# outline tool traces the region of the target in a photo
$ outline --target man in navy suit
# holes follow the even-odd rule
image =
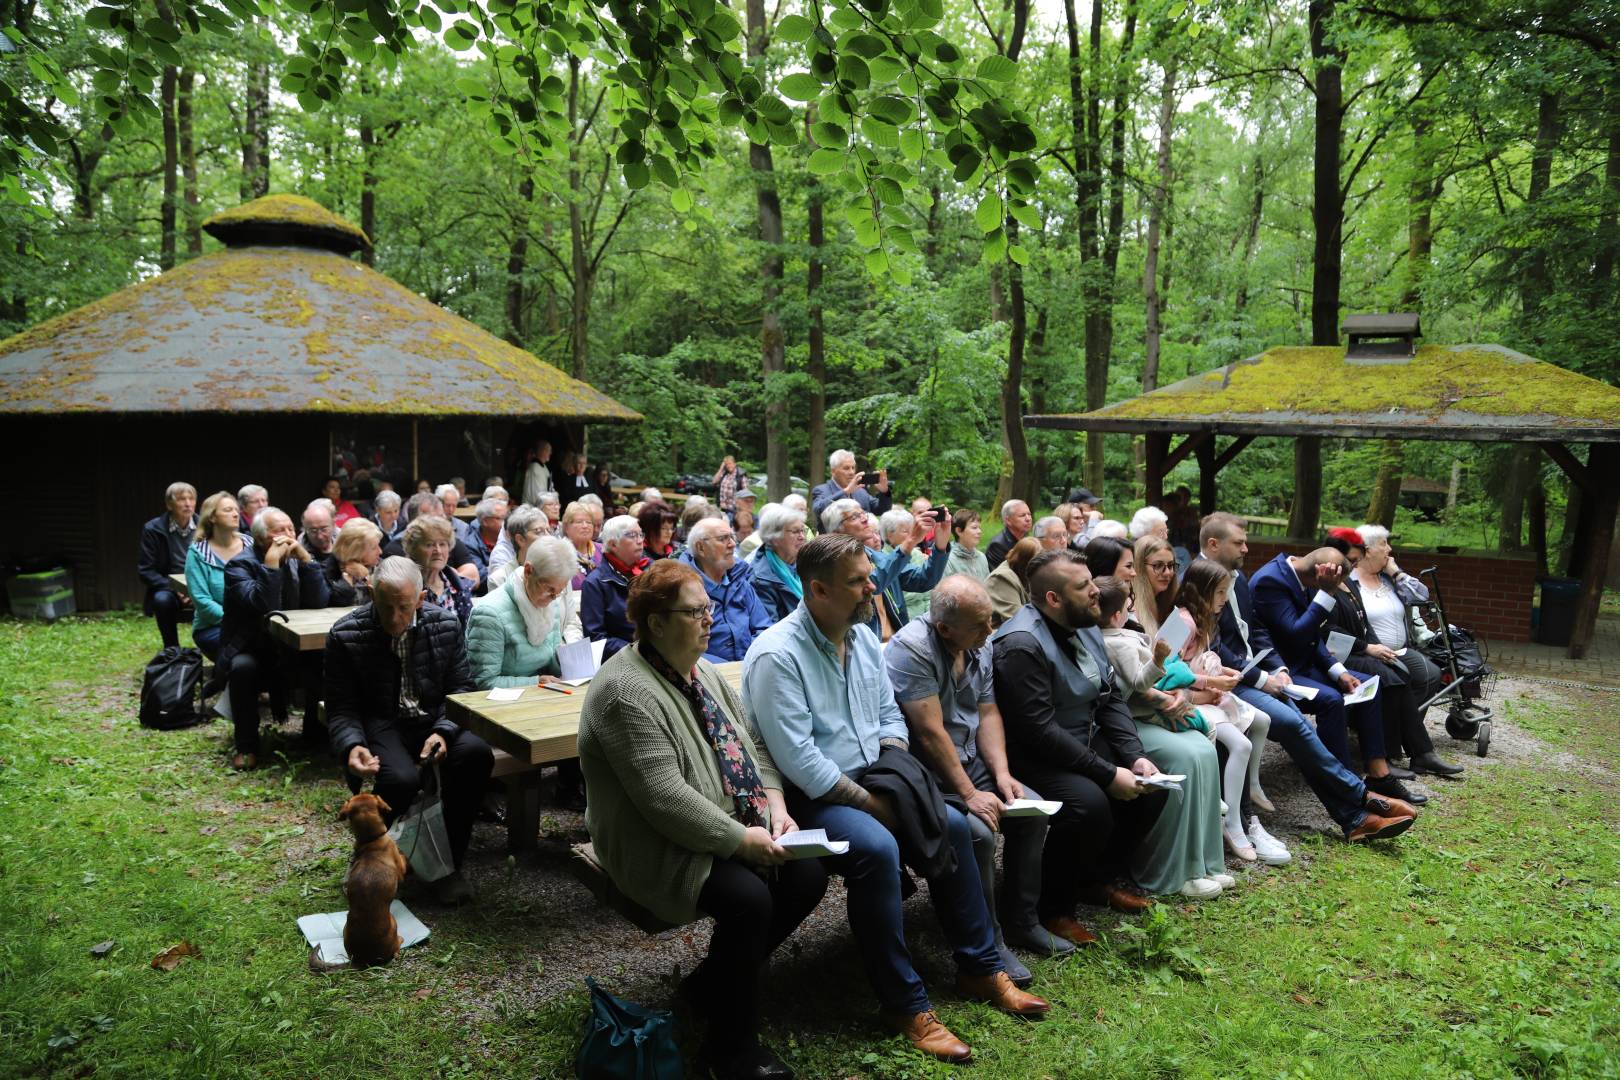
[[[1354,766],[1347,735],[1347,722],[1355,722],[1367,768],[1366,787],[1384,796],[1420,804],[1427,798],[1409,793],[1397,778],[1391,775],[1385,751],[1380,704],[1377,698],[1347,707],[1343,699],[1371,675],[1351,670],[1329,653],[1322,640],[1324,624],[1335,605],[1333,594],[1348,568],[1343,553],[1326,546],[1301,556],[1279,555],[1255,574],[1250,589],[1254,613],[1269,634],[1294,684],[1317,691],[1302,707],[1316,715],[1322,741],[1347,768]]]
[[[1301,770],[1302,776],[1349,839],[1359,841],[1400,832],[1411,824],[1411,804],[1374,793],[1330,751],[1282,689],[1294,681],[1276,650],[1264,624],[1256,616],[1249,583],[1240,570],[1247,553],[1245,522],[1233,515],[1217,512],[1204,517],[1199,534],[1200,556],[1225,566],[1233,574],[1233,588],[1220,616],[1219,633],[1213,647],[1225,666],[1240,670],[1250,666],[1235,694],[1271,718],[1270,738],[1280,744]],[[1282,848],[1266,834],[1247,804],[1242,808],[1251,840],[1263,860],[1270,847]],[[1338,718],[1343,739],[1342,697]]]

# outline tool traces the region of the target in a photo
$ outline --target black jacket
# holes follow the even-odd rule
[[[374,606],[368,603],[341,618],[329,633],[325,650],[325,690],[330,741],[339,762],[344,762],[353,746],[368,744],[371,733],[398,725],[401,670],[390,640],[376,619]],[[445,712],[445,697],[475,689],[458,619],[445,610],[425,604],[417,611],[411,653],[417,701],[426,716],[420,723],[404,731],[408,741],[417,736],[426,737],[425,726],[449,739],[459,729]]]
[[[145,586],[144,613],[152,613],[152,597],[159,590],[175,591],[175,586],[168,576],[172,574],[184,573],[187,549],[192,541],[192,528],[180,533],[173,533],[168,526],[171,517],[166,513],[144,523],[141,533],[137,571]]]
[[[946,804],[932,772],[908,751],[890,746],[883,748],[875,763],[852,775],[851,779],[874,794],[887,797],[894,809],[899,828],[897,839],[902,862],[927,880],[956,869],[956,857],[948,836]]]
[[[274,656],[266,619],[273,611],[327,607],[330,601],[326,578],[318,565],[299,562],[289,557],[279,569],[272,569],[261,562],[254,547],[249,545],[224,567],[225,593],[221,626],[220,653],[217,664],[221,670],[228,670],[230,660],[239,652],[246,652],[269,662]]]

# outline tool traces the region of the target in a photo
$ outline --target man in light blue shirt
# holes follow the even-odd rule
[[[837,532],[816,538],[801,551],[796,566],[805,588],[801,607],[756,638],[743,663],[743,703],[790,786],[787,793],[790,813],[802,829],[825,829],[829,840],[849,842],[849,853],[832,858],[831,868],[845,876],[850,923],[885,1016],[916,1048],[948,1061],[965,1061],[972,1051],[939,1022],[910,957],[902,926],[900,837],[914,834],[916,821],[901,821],[898,801],[863,787],[861,779],[886,748],[906,751],[909,731],[895,698],[877,637],[869,628],[874,594],[870,560],[861,540]],[[1047,1012],[1047,1003],[1014,987],[998,954],[965,815],[944,805],[943,831],[955,864],[929,878],[929,894],[957,960],[959,992],[1020,1015],[1037,1016]]]

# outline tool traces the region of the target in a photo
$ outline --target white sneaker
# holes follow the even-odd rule
[[[1215,898],[1222,893],[1222,887],[1218,882],[1205,877],[1199,877],[1188,880],[1178,891],[1179,895],[1191,899],[1199,900]]]
[[[1282,865],[1291,861],[1291,854],[1285,846],[1263,828],[1257,816],[1251,816],[1248,824],[1247,835],[1260,860],[1269,865]]]
[[[1230,810],[1226,801],[1222,799],[1219,804],[1221,817],[1222,815],[1223,819]]]
[[[1207,875],[1209,879],[1219,885],[1223,890],[1227,890],[1235,888],[1237,882],[1234,876],[1224,872]]]

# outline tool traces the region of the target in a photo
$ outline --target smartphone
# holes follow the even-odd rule
[[[875,492],[882,478],[878,470],[870,470],[865,474],[864,481],[864,486],[869,490]],[[891,490],[892,492],[896,479],[893,470],[889,470],[888,475]]]
[[[950,508],[944,504],[936,504],[931,507],[932,512],[935,514],[936,520],[943,521],[944,517],[951,513]]]

